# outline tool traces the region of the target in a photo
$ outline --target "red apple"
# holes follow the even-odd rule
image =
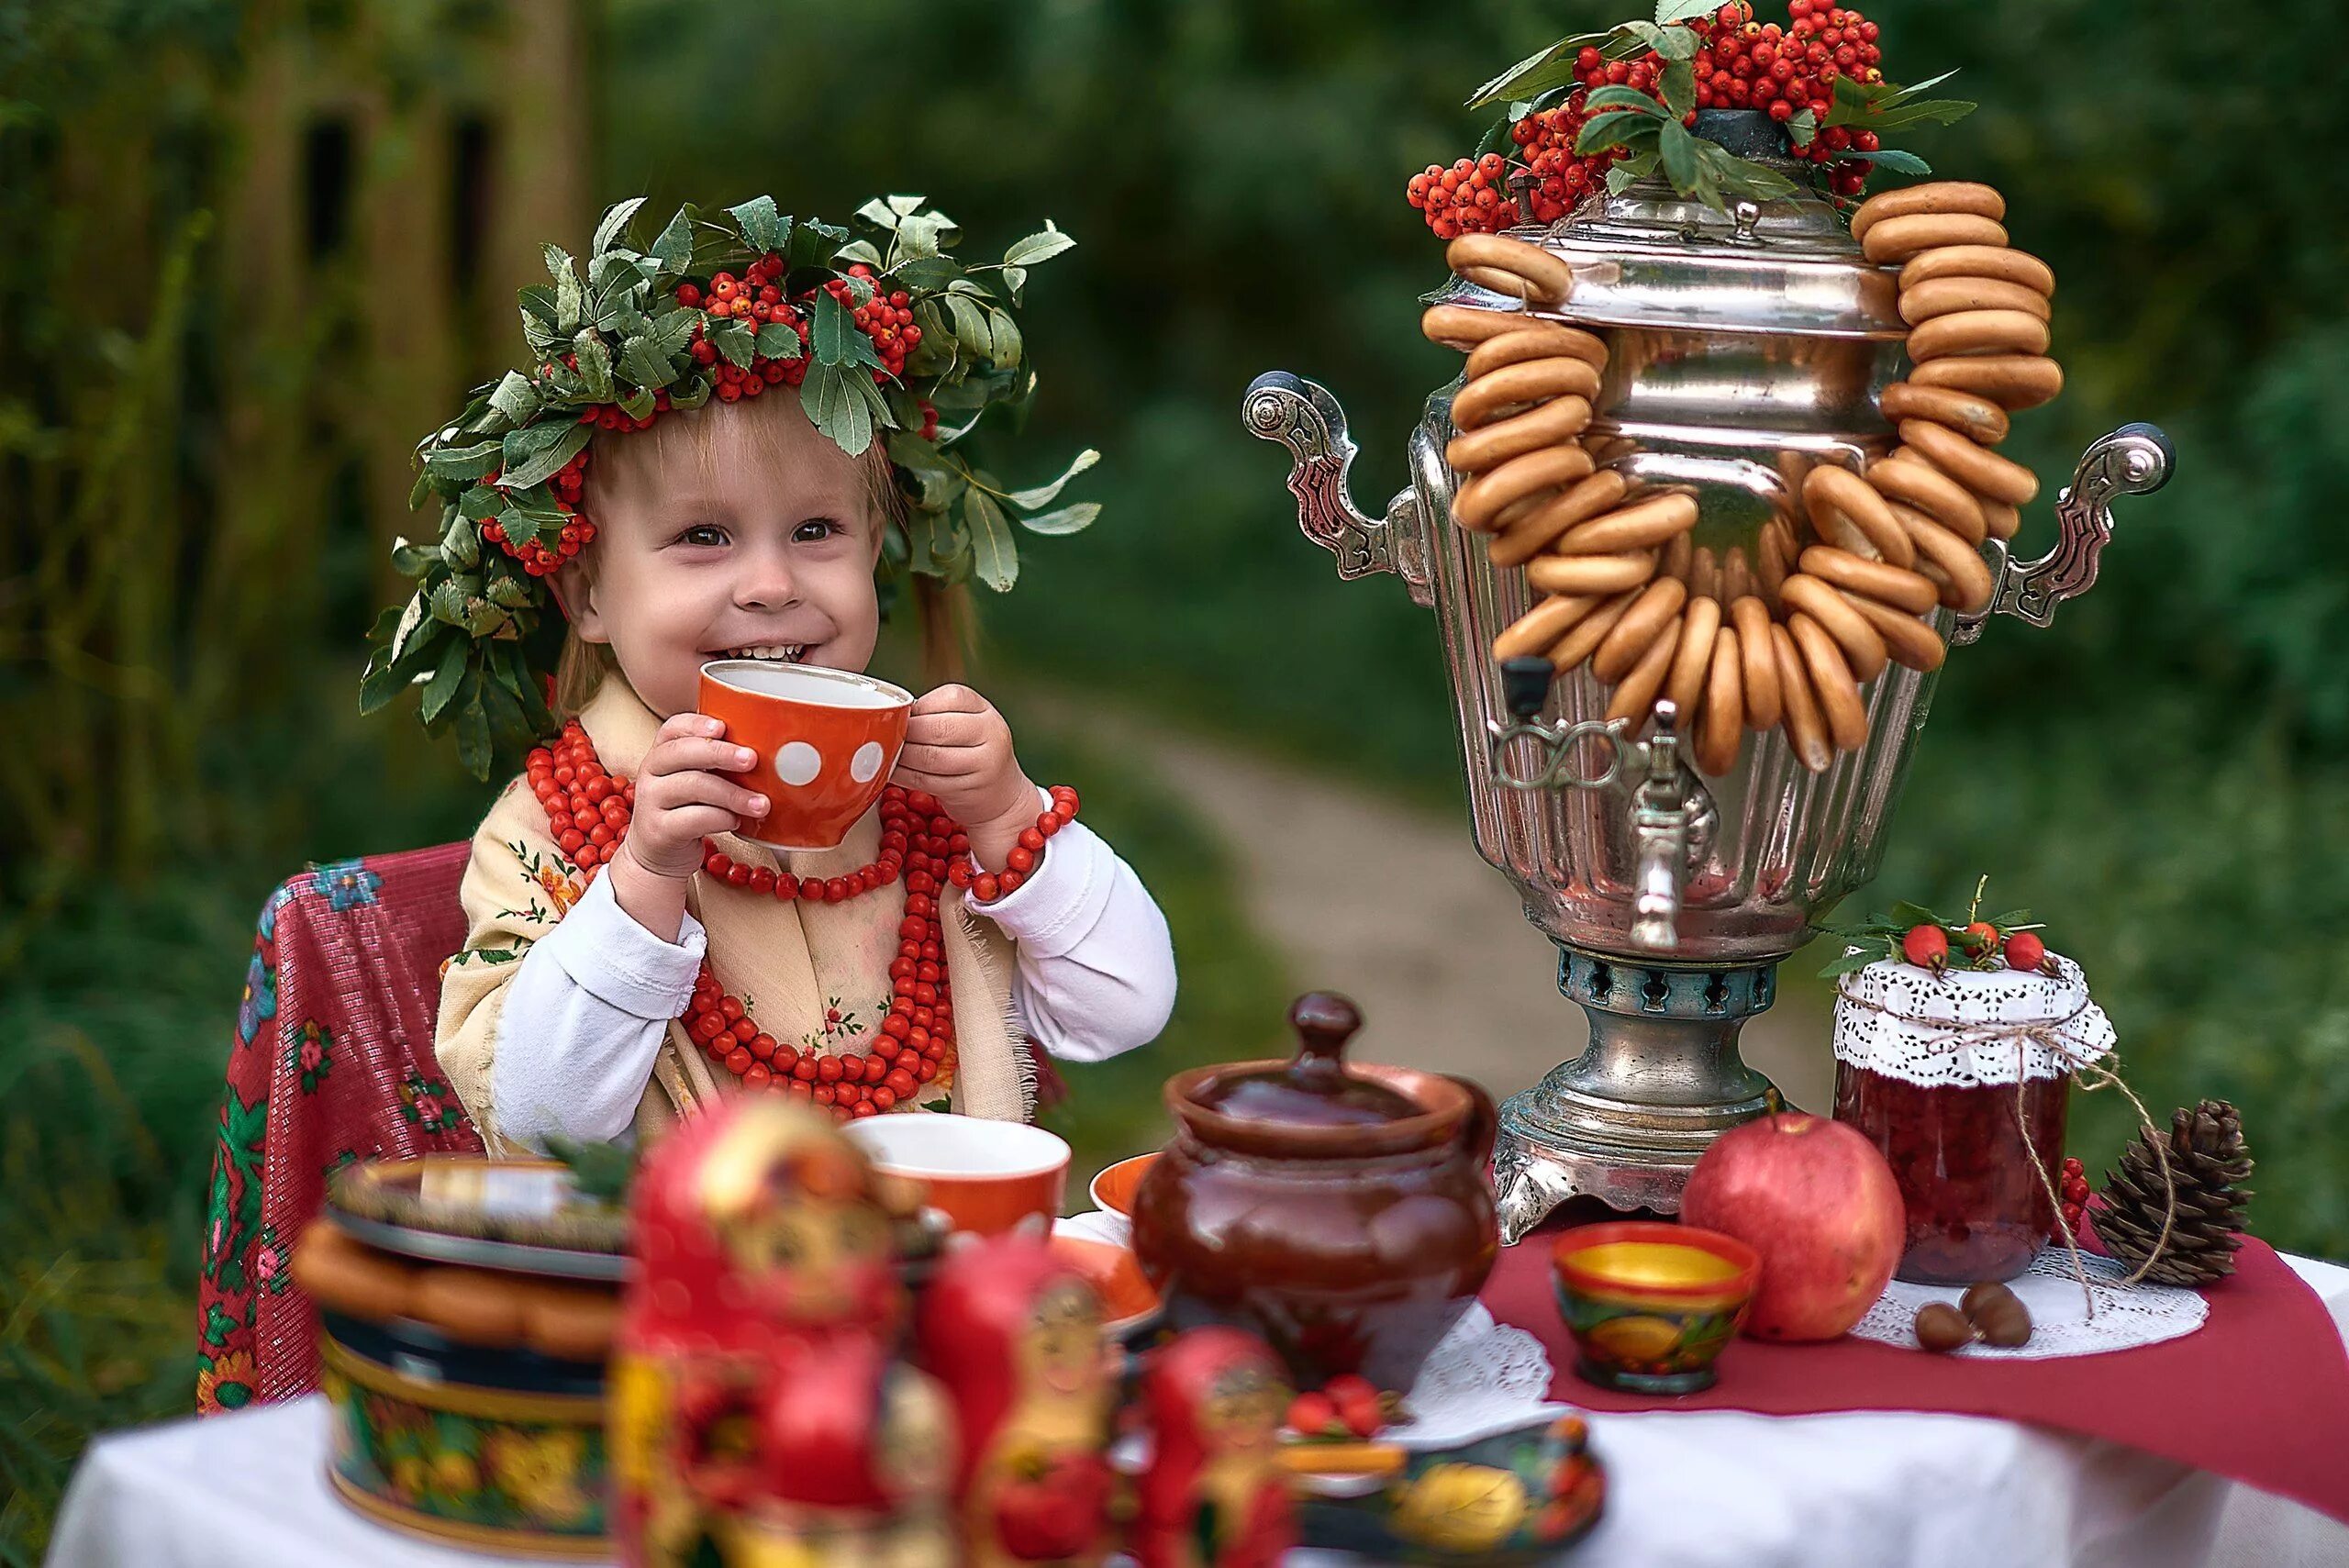
[[[1881,1295],[1902,1252],[1906,1215],[1893,1173],[1877,1149],[1855,1129],[1825,1118],[1792,1112],[1761,1118],[1720,1136],[1697,1163],[1683,1195],[1681,1218],[1686,1224],[1729,1233],[1754,1249],[1762,1257],[1763,1273],[1742,1332],[1766,1340],[1822,1340],[1838,1337],[1856,1323]]]

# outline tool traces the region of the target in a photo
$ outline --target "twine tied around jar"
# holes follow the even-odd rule
[[[2095,1315],[2095,1299],[2073,1229],[2064,1217],[2061,1195],[2030,1134],[2025,1111],[2028,1048],[2037,1044],[2061,1062],[2087,1093],[2109,1086],[2118,1089],[2136,1111],[2161,1169],[2165,1194],[2161,1229],[2143,1262],[2119,1283],[2125,1286],[2142,1283],[2168,1243],[2177,1206],[2176,1185],[2165,1146],[2144,1105],[2119,1074],[2100,1059],[2077,1050],[2059,1032],[2080,1018],[2093,1004],[2083,987],[2079,1001],[2065,1015],[2032,1020],[1957,1026],[1950,1020],[1915,1014],[1859,995],[1847,986],[1847,976],[1837,978],[1838,1000],[1941,1037],[1924,1051],[1938,1056],[2011,1040],[2017,1052],[2014,1111],[2018,1131],[2033,1171],[2049,1200],[2091,1320]],[[2117,1047],[2103,1055],[2117,1056]]]

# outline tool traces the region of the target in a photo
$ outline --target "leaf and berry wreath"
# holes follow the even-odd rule
[[[1681,195],[1724,212],[1732,199],[1781,199],[1796,188],[1787,174],[1693,133],[1700,110],[1748,110],[1765,115],[1779,132],[1778,159],[1807,164],[1834,199],[1855,201],[1876,169],[1916,174],[1931,172],[1922,158],[1884,146],[1883,135],[1923,124],[1951,124],[1972,110],[1972,103],[1920,97],[1950,73],[1910,87],[1895,85],[1883,70],[1878,24],[1854,8],[1819,0],[1788,0],[1789,24],[1757,21],[1752,0],[1659,0],[1654,19],[1564,38],[1527,58],[1475,91],[1468,107],[1506,106],[1471,157],[1431,166],[1409,180],[1407,197],[1439,238],[1500,232],[1525,220],[1553,223],[1595,192],[1620,193],[1636,179],[1659,173]]]
[[[785,215],[764,195],[708,217],[688,204],[640,250],[630,234],[642,197],[613,205],[597,225],[584,266],[556,245],[544,248],[551,282],[522,289],[518,306],[533,363],[474,392],[457,418],[421,441],[412,507],[438,505],[438,537],[395,546],[394,563],[417,587],[375,623],[360,707],[372,714],[416,685],[427,733],[452,732],[464,768],[485,780],[496,757],[521,755],[554,728],[546,690],[563,632],[545,578],[595,539],[595,525],[580,506],[593,439],[599,430],[643,430],[669,413],[766,395],[795,395],[818,428],[852,457],[883,442],[905,506],[887,529],[879,567],[885,595],[913,576],[1009,590],[1019,572],[1016,524],[1040,535],[1073,534],[1095,520],[1098,503],[1055,504],[1064,484],[1099,460],[1088,448],[1055,479],[1030,489],[1009,488],[967,459],[963,443],[992,408],[1022,417],[1037,387],[1016,315],[1030,269],[1075,243],[1050,222],[992,262],[967,265],[953,255],[959,226],[913,195],[874,199],[855,213],[857,230]]]

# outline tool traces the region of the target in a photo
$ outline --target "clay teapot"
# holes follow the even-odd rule
[[[1163,1098],[1179,1129],[1135,1195],[1133,1245],[1145,1273],[1164,1296],[1170,1329],[1222,1321],[1256,1330],[1277,1350],[1302,1387],[1314,1387],[1339,1373],[1358,1372],[1383,1388],[1407,1391],[1427,1354],[1470,1305],[1492,1268],[1499,1242],[1487,1166],[1497,1124],[1492,1100],[1469,1080],[1392,1066],[1348,1064],[1342,1051],[1362,1020],[1353,1003],[1329,993],[1304,995],[1288,1015],[1301,1042],[1296,1058],[1193,1069],[1168,1080]]]

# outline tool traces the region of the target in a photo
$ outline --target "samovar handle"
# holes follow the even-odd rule
[[[2151,494],[2168,481],[2176,461],[2171,441],[2160,428],[2149,423],[2131,423],[2101,438],[2083,452],[2070,484],[2060,493],[2055,506],[2059,528],[2055,545],[2043,556],[2030,562],[2015,562],[2003,540],[1986,545],[1998,584],[1987,606],[1976,614],[1957,618],[1950,641],[1960,646],[1976,641],[1989,616],[2004,613],[2043,628],[2051,625],[2057,605],[2087,592],[2097,579],[2101,549],[2111,539],[2111,506],[2121,495]]]
[[[1319,384],[1276,370],[1261,374],[1249,384],[1243,402],[1243,418],[1252,435],[1287,446],[1293,457],[1288,486],[1297,500],[1299,525],[1306,537],[1333,553],[1341,578],[1350,580],[1385,572],[1400,576],[1415,603],[1430,607],[1434,601],[1417,498],[1408,488],[1390,500],[1384,520],[1375,520],[1355,508],[1347,478],[1358,450],[1348,435],[1345,416],[1336,398]]]

